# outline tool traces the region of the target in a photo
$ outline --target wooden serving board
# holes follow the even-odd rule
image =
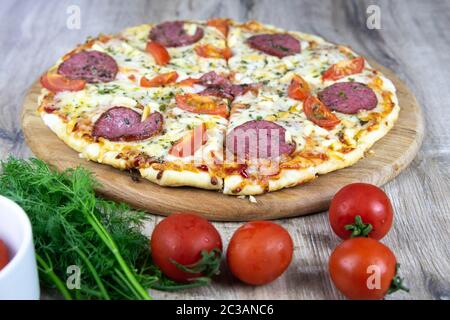
[[[395,76],[393,72],[371,61],[374,67],[382,71],[396,85],[401,110],[399,118],[394,127],[387,135],[376,143],[372,149],[374,153],[361,160],[353,166],[324,175],[305,185],[256,196],[257,203],[252,203],[247,199],[240,199],[234,196],[228,196],[219,192],[186,187],[172,188],[159,186],[144,179],[134,180],[128,172],[79,158],[78,153],[67,146],[49,129],[45,126],[37,112],[37,99],[41,89],[38,81],[30,89],[25,99],[22,114],[22,125],[26,141],[36,156],[59,170],[82,165],[92,171],[102,185],[97,191],[108,198],[126,202],[133,206],[155,214],[167,215],[175,211],[196,211],[211,220],[222,221],[243,221],[259,219],[272,219],[299,216],[326,210],[333,195],[344,185],[354,182],[366,182],[381,186],[395,177],[413,160],[421,145],[424,133],[424,123],[421,110],[414,96],[405,84]]]

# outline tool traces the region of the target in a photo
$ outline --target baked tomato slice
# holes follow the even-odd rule
[[[313,96],[309,96],[304,102],[303,107],[304,112],[308,120],[312,121],[312,122],[321,127],[329,130],[333,129],[336,125],[340,123],[339,118],[327,107],[317,98]]]
[[[79,91],[84,88],[86,84],[86,80],[72,80],[65,77],[59,74],[53,73],[47,73],[40,78],[40,82],[42,86],[49,90],[53,92],[70,91]]]
[[[175,83],[178,77],[178,73],[174,71],[172,72],[171,72],[160,74],[156,76],[151,79],[147,79],[144,75],[140,81],[140,85],[143,87],[160,87],[168,84]]]
[[[225,37],[227,37],[229,30],[229,19],[219,18],[214,18],[216,19],[211,19],[207,21],[207,25],[213,27],[214,27],[220,31]]]
[[[298,75],[294,75],[288,88],[288,96],[293,99],[303,101],[310,95],[310,88],[308,84],[302,77]]]
[[[146,52],[150,53],[153,57],[155,61],[158,65],[166,65],[170,60],[170,56],[166,48],[160,44],[156,42],[152,41],[148,41],[146,47]]]
[[[207,136],[206,132],[207,130],[206,126],[203,122],[202,124],[198,126],[193,129],[186,135],[173,145],[169,151],[169,154],[178,157],[183,157],[190,156],[194,155],[197,150],[203,145],[207,142]]]
[[[200,80],[198,79],[189,77],[189,78],[184,79],[178,82],[177,83],[178,86],[191,87],[196,84],[200,82]]]
[[[342,61],[332,65],[322,74],[322,80],[337,80],[350,75],[360,73],[364,69],[365,61],[363,57],[358,57],[353,59],[349,60]]]
[[[185,94],[181,94],[176,96],[176,102],[178,107],[189,112],[201,114],[219,115],[225,118],[228,116],[228,107],[226,103],[221,99],[208,96],[203,96],[198,94],[190,93]]]
[[[227,48],[219,48],[209,44],[204,44],[206,45],[200,45],[195,47],[195,52],[200,56],[206,58],[223,59],[227,60],[232,57],[232,53],[231,49]]]

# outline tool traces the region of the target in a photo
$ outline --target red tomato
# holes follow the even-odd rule
[[[200,56],[206,58],[223,59],[227,60],[232,57],[232,53],[231,49],[227,48],[222,49],[209,44],[204,44],[206,45],[200,45],[195,47],[195,52]]]
[[[47,73],[40,78],[40,82],[42,86],[50,91],[54,92],[67,91],[79,91],[83,89],[86,85],[86,81],[82,80],[72,80],[65,77],[61,75],[54,73]]]
[[[389,291],[392,283],[396,284],[397,288],[393,290],[402,289],[408,291],[402,284],[402,280],[396,276],[396,258],[389,248],[376,240],[369,238],[362,238],[360,237],[347,240],[340,244],[332,253],[329,260],[329,270],[333,283],[344,295],[350,299],[369,300],[382,299]]]
[[[189,112],[201,114],[219,115],[226,118],[228,115],[228,107],[226,103],[221,99],[216,99],[212,97],[203,96],[198,94],[190,93],[184,94],[176,95],[176,102],[178,107]]]
[[[216,273],[220,264],[222,245],[221,237],[215,227],[205,219],[193,213],[173,213],[168,217],[161,221],[155,228],[151,237],[150,247],[153,261],[162,271],[166,276],[176,281],[183,282],[187,282],[201,276],[210,276]],[[183,266],[199,272],[188,272],[183,270]]]
[[[329,218],[330,224],[334,232],[342,239],[346,239],[352,236],[367,236],[379,240],[383,238],[388,232],[393,224],[393,211],[391,203],[384,191],[374,185],[363,183],[353,183],[344,187],[336,193],[331,202],[329,213]],[[363,223],[355,223],[355,219],[359,220],[358,215]]]
[[[339,118],[333,113],[332,113],[330,109],[323,104],[320,100],[313,96],[308,96],[304,102],[303,106],[303,110],[308,120],[312,121],[314,123],[319,126],[329,130],[333,129],[336,125],[340,123]]]
[[[272,222],[266,221],[253,221],[243,225],[235,232],[230,241],[227,252],[227,263],[232,274],[245,283],[253,285],[260,285],[268,283],[279,277],[287,268],[292,260],[293,252],[293,242],[288,232],[282,227]]]
[[[8,264],[9,260],[9,255],[8,250],[6,246],[2,240],[0,240],[0,270],[1,270]]]
[[[181,157],[192,156],[201,146],[207,142],[207,136],[206,132],[207,130],[206,126],[203,122],[202,124],[196,127],[192,130],[185,136],[173,145],[169,151],[169,155],[170,154],[174,156]]]
[[[210,26],[217,28],[225,37],[227,37],[229,30],[229,23],[230,25],[229,19],[220,18],[216,18],[207,21],[207,25]]]
[[[349,60],[342,61],[332,65],[323,73],[322,78],[324,80],[337,80],[350,75],[360,73],[364,69],[365,61],[363,57],[358,57],[353,59]]]
[[[288,96],[293,99],[303,101],[310,95],[310,89],[308,84],[302,77],[298,75],[294,75],[288,88]]]
[[[157,42],[149,41],[146,46],[146,52],[150,53],[153,57],[155,61],[158,65],[166,65],[170,60],[170,56],[166,48]]]
[[[171,72],[160,74],[156,76],[151,79],[147,79],[144,75],[140,81],[140,85],[143,87],[160,87],[169,84],[174,83],[178,77],[178,73],[174,71],[172,72]]]

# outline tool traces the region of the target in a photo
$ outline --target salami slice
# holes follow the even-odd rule
[[[207,88],[198,94],[203,95],[215,96],[232,100],[236,97],[244,94],[251,90],[256,90],[261,86],[257,84],[242,84],[240,85],[232,84],[230,80],[224,76],[218,75],[216,72],[212,71],[203,75],[199,80],[200,84],[207,87]]]
[[[231,81],[227,78],[223,76],[219,75],[214,71],[209,71],[211,72],[206,73],[199,78],[199,83],[202,85],[209,87],[216,87],[227,86],[231,85]]]
[[[87,81],[88,83],[109,82],[114,80],[118,71],[118,66],[115,60],[108,54],[98,51],[93,50],[91,51],[83,51],[76,53],[59,65],[57,72],[62,75],[70,79],[83,80]]]
[[[264,120],[251,120],[233,129],[226,137],[226,143],[227,149],[241,159],[251,159],[255,158],[264,159],[275,158],[283,154],[289,154],[294,151],[295,146],[287,143],[285,138],[286,130],[281,126],[276,123]]]
[[[165,22],[157,25],[152,28],[149,35],[149,39],[153,41],[157,42],[165,47],[176,47],[190,45],[198,41],[203,37],[204,33],[203,28],[197,27],[195,32],[193,35],[189,35],[183,27],[185,22],[181,21],[172,21],[170,22]]]
[[[101,115],[99,119],[95,122],[92,135],[95,137],[101,137],[113,141],[134,141],[146,139],[160,132],[162,128],[163,121],[163,117],[158,111],[151,114],[143,121],[141,121],[141,115],[137,112],[129,108],[120,106],[116,106],[108,110]]]
[[[358,82],[339,82],[325,88],[325,89],[318,93],[318,97],[328,108],[342,113],[351,114],[355,114],[362,110],[372,110],[377,106],[378,100],[373,90],[366,85]]]
[[[301,49],[299,40],[292,36],[288,34],[259,34],[251,37],[247,39],[247,44],[251,47],[258,50],[270,55],[276,56],[280,58],[300,53]]]

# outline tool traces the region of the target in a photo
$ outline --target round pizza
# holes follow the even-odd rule
[[[366,59],[345,46],[333,44],[313,35],[281,29],[253,21],[239,23],[229,19],[213,19],[208,21],[172,21],[129,28],[115,35],[102,35],[90,39],[62,57],[41,77],[42,93],[39,99],[38,110],[45,124],[62,140],[84,158],[125,170],[138,170],[143,177],[162,186],[189,186],[220,191],[230,195],[256,195],[302,184],[328,172],[350,166],[362,158],[367,150],[391,129],[399,114],[399,106],[394,85],[379,71],[371,67]]]

